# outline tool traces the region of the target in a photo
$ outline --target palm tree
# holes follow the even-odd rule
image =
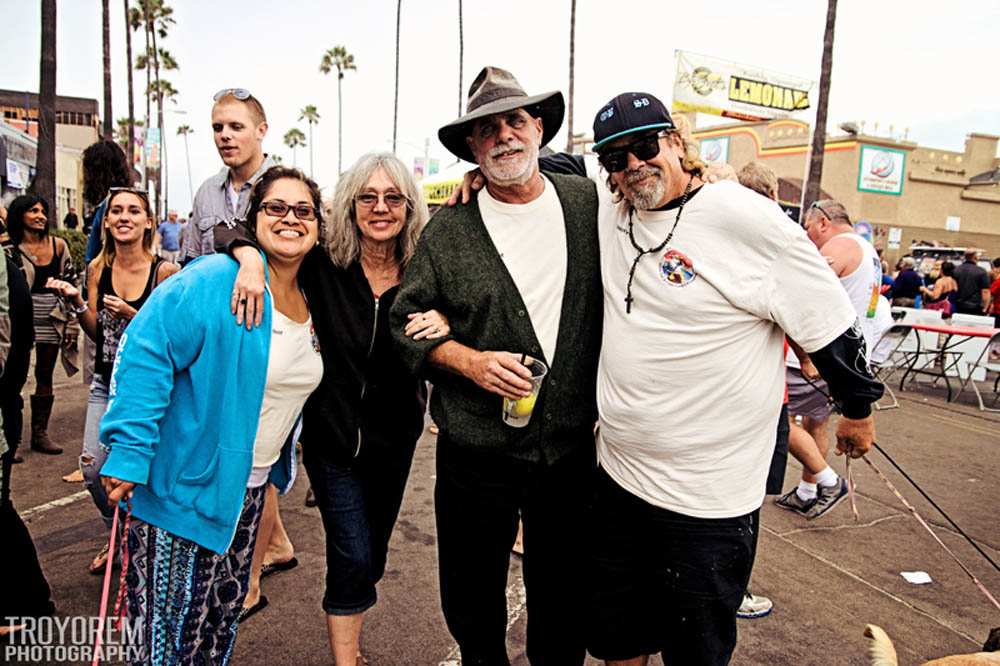
[[[192,204],[194,198],[190,159],[188,141],[188,135],[193,132],[193,128],[185,124],[178,127],[176,133],[184,137],[184,142],[187,168],[189,185],[189,193]]]
[[[41,31],[38,136],[36,166],[36,174],[31,187],[33,191],[45,199],[52,208],[53,213],[50,217],[50,225],[54,226],[57,217],[54,213],[56,204],[55,165],[56,142],[55,137],[56,95],[56,48],[57,44],[56,21],[56,0],[41,0]]]
[[[310,178],[313,177],[313,125],[318,123],[320,116],[315,105],[307,105],[300,113],[299,121],[306,120],[309,125],[309,142],[308,144],[310,156]]]
[[[111,79],[110,13],[109,0],[102,0],[102,36],[103,52],[102,56],[104,97],[103,120],[103,129],[105,138],[112,139],[113,135],[113,123]]]
[[[464,47],[463,27],[462,6],[462,0],[458,0],[458,17],[459,39],[459,54],[458,59],[459,65],[458,88],[458,116],[462,116],[464,95],[463,86],[463,69]]]
[[[176,68],[176,62],[171,58],[164,58],[161,63],[160,54],[162,50],[157,48],[157,36],[164,39],[167,34],[167,28],[175,22],[172,16],[172,9],[164,4],[162,0],[144,0],[152,6],[150,30],[152,41],[152,50],[154,73],[154,77],[157,83],[157,124],[160,129],[161,139],[161,163],[157,173],[157,222],[161,219],[159,203],[162,199],[164,209],[168,208],[167,197],[163,187],[163,178],[166,155],[166,144],[163,130],[164,126],[163,109],[164,91],[160,83],[160,69],[162,64],[165,69]]]
[[[116,128],[114,132],[114,139],[125,151],[130,143],[134,143],[134,136],[130,139],[130,134],[133,130],[131,128],[136,127],[143,128],[143,122],[141,119],[137,121],[126,117],[121,117],[116,120]]]
[[[134,161],[135,141],[134,137],[135,131],[134,103],[133,74],[132,70],[133,66],[131,37],[132,29],[131,12],[129,6],[129,0],[123,0],[125,15],[125,19],[127,62],[128,116],[128,128],[127,157],[130,168],[130,175]]]
[[[400,46],[401,4],[402,0],[397,0],[396,50],[395,69],[395,86],[392,147],[393,153],[396,153],[397,139],[398,106],[399,96],[399,70]]]
[[[342,105],[341,82],[346,71],[356,71],[354,56],[346,51],[346,47],[340,45],[327,50],[321,60],[320,71],[325,74],[329,74],[335,67],[338,75],[338,177],[342,170]]]
[[[576,0],[571,0],[570,46],[569,61],[569,84],[567,106],[567,130],[568,130],[566,151],[569,153],[574,153],[573,115],[574,101],[574,66],[575,44],[575,26]]]
[[[283,140],[286,146],[290,147],[293,151],[293,167],[297,165],[297,147],[302,146],[306,146],[307,144],[305,135],[297,128],[292,128],[285,133]],[[311,151],[311,144],[310,146],[310,153]]]
[[[806,183],[802,193],[800,222],[812,203],[820,198],[826,130],[828,101],[832,68],[832,58],[837,0],[828,0],[828,8],[824,36],[824,45],[822,58],[816,117],[814,128]]]

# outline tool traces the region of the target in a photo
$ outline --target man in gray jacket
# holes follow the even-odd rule
[[[461,648],[463,664],[506,664],[506,585],[510,553],[520,516],[524,529],[524,577],[528,609],[527,654],[532,664],[582,664],[585,656],[582,615],[584,529],[581,523],[594,466],[595,389],[602,320],[601,288],[596,230],[597,194],[593,183],[580,177],[543,174],[538,170],[538,150],[555,135],[563,119],[564,103],[559,91],[529,97],[509,72],[487,66],[471,85],[466,115],[440,129],[441,142],[458,157],[479,164],[488,184],[470,204],[439,210],[424,231],[392,309],[393,328],[404,362],[435,382],[430,409],[439,428],[435,498],[442,605],[448,627]],[[525,427],[512,427],[501,419],[503,399],[517,400],[528,395],[532,387],[525,359],[541,359],[549,368]],[[403,335],[408,313],[436,307],[450,319],[451,335],[434,340],[413,340]]]
[[[212,127],[215,144],[225,166],[215,175],[207,179],[199,188],[193,201],[191,218],[187,226],[180,257],[182,264],[201,255],[214,253],[214,227],[218,224],[232,225],[235,219],[244,216],[249,206],[249,196],[254,184],[266,170],[276,163],[262,151],[262,143],[268,128],[265,112],[261,104],[248,90],[240,88],[226,88],[215,94],[212,112]]]

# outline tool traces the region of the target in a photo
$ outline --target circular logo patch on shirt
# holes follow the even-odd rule
[[[695,279],[696,275],[691,259],[682,253],[673,249],[669,249],[662,257],[659,268],[659,274],[662,280],[673,286],[682,287],[687,285]]]

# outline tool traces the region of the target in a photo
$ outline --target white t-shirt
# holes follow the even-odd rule
[[[494,199],[484,187],[478,198],[481,215],[491,239],[520,293],[546,360],[551,365],[555,356],[567,267],[566,230],[562,207],[554,187],[548,178],[543,177],[545,187],[543,193],[533,201],[523,204],[507,204]]]
[[[254,446],[254,468],[267,468],[276,462],[306,400],[319,384],[323,373],[323,365],[318,345],[315,341],[311,317],[304,323],[298,323],[288,318],[276,309],[272,308],[272,331],[265,389]]]
[[[650,503],[686,515],[705,518],[737,517],[761,506],[784,392],[783,331],[812,352],[830,343],[857,319],[840,283],[801,228],[790,223],[773,203],[731,181],[703,186],[686,204],[671,243],[657,254],[644,256],[639,262],[632,285],[633,305],[627,315],[625,302],[628,273],[636,254],[627,234],[627,207],[611,202],[610,193],[601,187],[599,227],[605,300],[603,343],[598,375],[598,404],[600,415],[599,462],[609,475],[626,490]],[[633,234],[642,248],[656,247],[667,235],[678,211],[635,212]]]

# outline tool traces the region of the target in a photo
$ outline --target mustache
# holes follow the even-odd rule
[[[626,171],[625,176],[625,182],[630,185],[640,181],[649,176],[659,176],[661,172],[661,168],[645,165],[639,169]]]
[[[500,146],[496,146],[488,152],[488,158],[494,158],[504,153],[512,151],[518,151],[523,152],[526,147],[524,143],[516,140]]]

